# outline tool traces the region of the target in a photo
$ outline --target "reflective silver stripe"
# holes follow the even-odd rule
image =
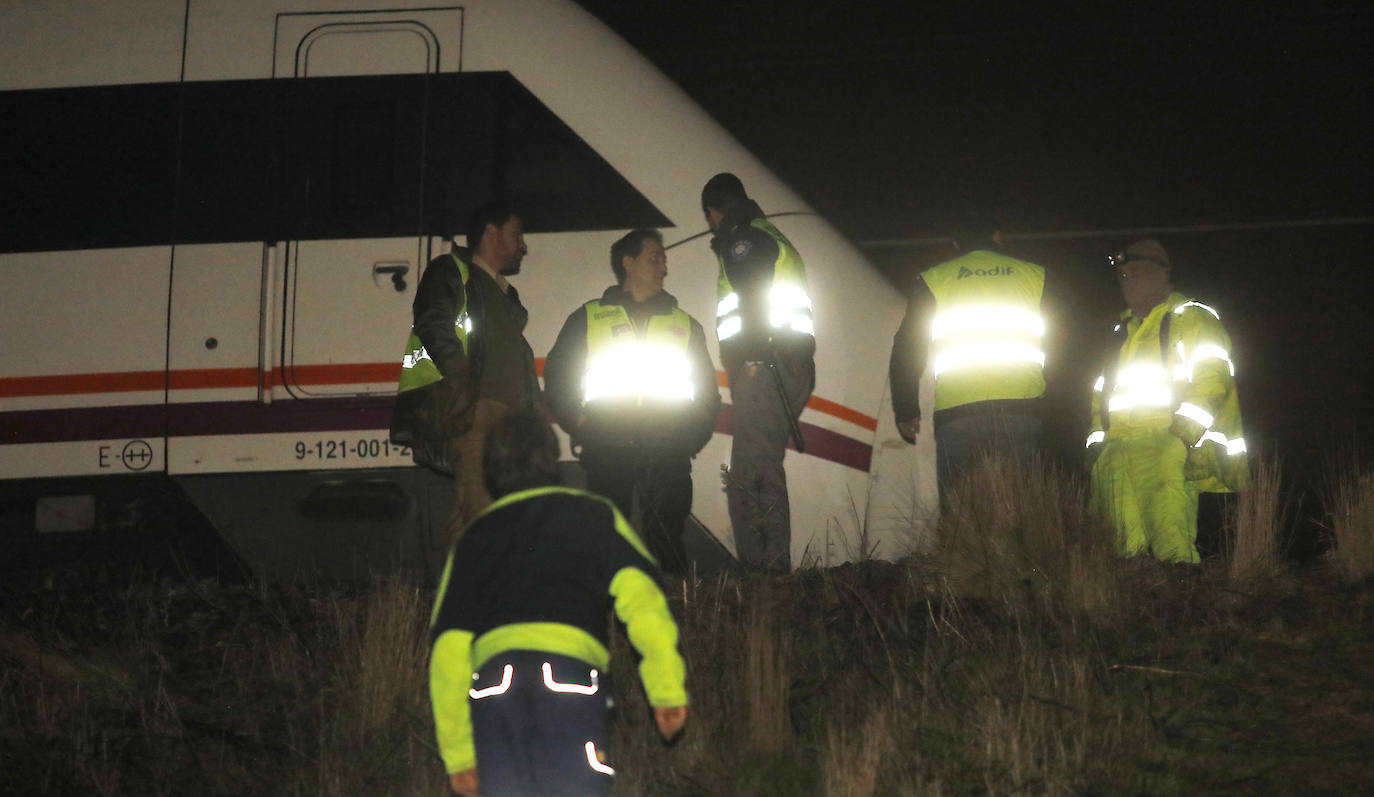
[[[982,306],[958,308],[938,314],[932,321],[932,342],[948,335],[968,332],[987,331],[1002,331],[1026,333],[1036,337],[1044,337],[1045,323],[1042,316],[1018,306]]]
[[[691,362],[684,351],[671,345],[636,342],[614,345],[596,355],[588,364],[583,381],[584,401],[590,402],[597,399],[640,396],[660,398],[693,400],[694,396]]]
[[[812,302],[804,290],[799,286],[787,283],[775,283],[769,291],[769,323],[771,327],[781,329],[785,328],[801,333],[814,335],[814,324],[812,318]]]
[[[510,688],[513,678],[513,666],[508,664],[503,667],[503,674],[502,681],[498,684],[494,686],[481,689],[470,689],[469,694],[472,699],[479,699],[499,695],[504,693]],[[478,675],[474,672],[473,680],[477,679]]]
[[[1120,371],[1108,404],[1109,413],[1143,407],[1169,408],[1174,405],[1173,392],[1168,380],[1168,371],[1162,366],[1149,363],[1138,363]]]
[[[1210,359],[1218,359],[1226,363],[1231,375],[1235,376],[1235,369],[1228,352],[1218,344],[1199,344],[1193,351],[1192,355],[1187,362],[1187,376],[1190,383],[1198,363]]]
[[[717,334],[718,340],[722,341],[730,338],[739,333],[742,329],[742,321],[739,316],[732,316],[719,322],[717,330]]]
[[[1247,447],[1244,438],[1229,439],[1225,435],[1215,431],[1207,431],[1199,440],[1194,447],[1200,447],[1206,442],[1212,442],[1216,443],[1224,448],[1227,454],[1233,456],[1247,451]]]
[[[739,297],[737,293],[731,292],[719,301],[716,313],[717,317],[725,316],[735,311],[739,308]]]
[[[1175,414],[1194,421],[1203,427],[1205,430],[1210,428],[1214,422],[1214,416],[1202,408],[1194,404],[1187,402],[1183,402],[1176,411]]]
[[[771,288],[769,294],[769,307],[772,312],[781,311],[789,313],[804,310],[808,313],[812,310],[812,302],[804,289],[797,285],[789,283],[775,283]]]
[[[1099,375],[1096,380],[1092,389],[1096,392],[1102,392],[1104,388],[1105,384],[1105,378],[1103,375]]]
[[[615,770],[611,767],[604,764],[597,758],[595,746],[592,741],[586,741],[585,746],[586,756],[590,767],[597,772],[611,776],[615,776]]]
[[[1182,315],[1185,309],[1189,307],[1198,307],[1208,312],[1219,321],[1219,315],[1216,310],[1204,304],[1194,301],[1188,301],[1174,309],[1174,315]]]
[[[404,355],[402,365],[403,369],[408,369],[412,368],[422,360],[433,360],[423,346],[418,350]]]
[[[1043,366],[1045,361],[1045,353],[1037,347],[1027,343],[990,343],[982,342],[950,346],[939,354],[935,361],[933,368],[936,377],[945,372],[975,365],[1033,363]]]
[[[1091,433],[1087,438],[1086,446],[1090,447],[1095,444],[1105,442],[1105,432],[1099,430]]]
[[[599,690],[598,672],[595,668],[590,670],[591,685],[558,682],[553,679],[551,663],[545,662],[542,666],[543,677],[545,686],[551,691],[562,693],[573,693],[587,695],[594,695]]]

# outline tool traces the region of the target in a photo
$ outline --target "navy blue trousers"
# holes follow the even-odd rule
[[[1039,452],[1042,428],[1040,417],[1022,413],[992,412],[936,422],[934,433],[936,444],[937,483],[941,508],[947,510],[951,490],[962,473],[981,457],[995,452],[1027,463]]]
[[[609,764],[608,712],[610,697],[609,678],[586,663],[569,657],[535,651],[511,651],[494,657],[477,672],[469,698],[480,789],[485,797],[607,797],[612,792],[613,772]]]

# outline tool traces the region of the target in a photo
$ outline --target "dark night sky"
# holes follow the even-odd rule
[[[1374,224],[1303,227],[1291,222],[1374,217],[1374,163],[1368,50],[1374,38],[1374,5],[1366,2],[1085,4],[935,3],[750,2],[578,0],[652,60],[813,206],[857,242],[940,236],[960,207],[972,202],[1014,234],[1007,253],[1044,264],[1057,284],[1059,324],[1073,339],[1051,379],[1060,439],[1077,441],[1086,415],[1086,387],[1097,372],[1088,341],[1121,304],[1102,256],[1128,241],[1126,233],[1031,241],[1025,234],[1286,222],[1262,229],[1160,233],[1175,262],[1175,285],[1220,309],[1232,333],[1249,435],[1259,449],[1281,454],[1301,481],[1316,473],[1334,444],[1374,453],[1374,351],[1365,304],[1374,287]],[[866,247],[869,256],[903,289],[938,250]]]
[[[1281,220],[1374,215],[1368,69],[1360,67],[1374,31],[1374,8],[1367,3],[1132,4],[1127,8],[1075,10],[1043,4],[782,2],[767,0],[741,4],[671,0],[640,3],[581,1],[642,51],[817,208],[857,240],[938,234],[953,195],[973,189],[990,200],[1012,229],[1035,231]]]

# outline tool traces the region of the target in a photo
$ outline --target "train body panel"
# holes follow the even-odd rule
[[[547,352],[567,315],[612,282],[608,246],[630,226],[661,226],[670,250],[667,288],[706,328],[714,360],[715,259],[709,250],[698,190],[714,172],[732,171],[805,257],[817,321],[817,386],[802,418],[808,453],[787,452],[795,562],[898,555],[918,543],[935,500],[928,435],[914,453],[897,439],[887,399],[887,357],[904,301],[843,237],[622,39],[570,2],[527,0],[410,9],[402,3],[250,1],[217,3],[92,3],[34,4],[0,35],[0,99],[19,121],[5,156],[22,166],[11,179],[30,192],[50,167],[57,187],[38,191],[32,213],[11,220],[0,241],[6,323],[0,354],[0,466],[6,479],[160,472],[181,480],[227,527],[232,483],[240,477],[240,495],[263,497],[262,474],[298,472],[287,480],[319,498],[271,493],[284,518],[272,534],[290,534],[304,511],[356,489],[376,496],[394,528],[438,522],[428,491],[398,516],[393,497],[372,483],[409,466],[409,452],[387,443],[387,424],[415,287],[428,260],[446,250],[469,208],[499,190],[526,204],[530,231],[524,272],[512,280],[531,314],[527,335],[538,357]],[[731,541],[720,472],[730,448],[728,410],[694,465],[694,515],[728,547]],[[314,526],[355,522],[365,537],[367,509],[350,519],[311,509]],[[113,152],[90,127],[106,118]],[[72,113],[74,132],[50,116]]]

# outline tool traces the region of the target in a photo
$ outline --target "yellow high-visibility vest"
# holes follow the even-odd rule
[[[402,367],[398,383],[398,393],[418,388],[442,380],[442,375],[427,351],[412,325],[405,347],[402,360]],[[464,306],[455,319],[454,331],[466,354],[468,339],[474,328],[467,308],[467,301],[465,295]],[[455,255],[450,254],[458,268],[465,294],[469,279],[469,267],[463,260]]]
[[[779,254],[774,264],[773,279],[768,296],[770,328],[815,336],[812,306],[803,262],[797,250],[777,228],[765,219],[755,219],[749,224],[773,237],[778,244]],[[716,316],[717,339],[722,342],[740,333],[742,326],[739,297],[726,275],[724,258],[718,256],[718,304]]]
[[[674,307],[670,314],[653,314],[642,332],[636,329],[623,306],[592,301],[584,305],[587,316],[587,355],[583,381],[583,400],[589,406],[599,402],[692,401],[695,391],[689,351],[691,332],[691,318],[684,310]]]
[[[1044,268],[993,252],[977,250],[933,267],[921,274],[936,302],[930,333],[931,357],[935,380],[935,407],[937,411],[979,401],[1034,398],[1044,394],[1044,345],[1045,323],[1040,307],[1045,281]]]

